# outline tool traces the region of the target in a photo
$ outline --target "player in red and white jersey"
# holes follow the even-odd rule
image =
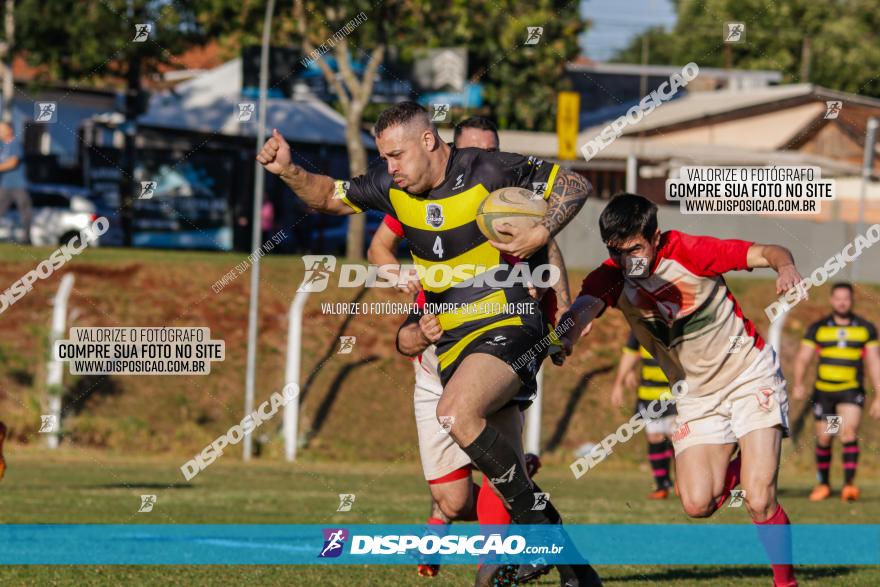
[[[414,405],[421,461],[425,477],[431,491],[432,501],[428,524],[436,525],[447,524],[455,520],[476,520],[485,525],[510,524],[511,517],[502,499],[495,493],[485,476],[481,485],[474,484],[471,477],[471,460],[442,428],[436,417],[436,409],[443,390],[438,367],[439,362],[434,344],[429,344],[414,359],[415,376]],[[550,239],[546,255],[536,254],[530,262],[548,262],[559,267],[561,277],[551,290],[531,292],[541,301],[540,308],[552,330],[559,312],[566,310],[571,303],[564,261],[555,240]],[[403,226],[393,215],[386,215],[373,238],[368,251],[368,259],[373,264],[386,266],[398,263],[396,251],[404,236]],[[482,117],[472,117],[461,122],[455,128],[454,141],[457,148],[474,147],[496,152],[499,146],[497,132],[492,122]],[[541,465],[537,455],[526,454],[527,473],[531,478]],[[420,564],[418,571],[421,576],[434,576],[440,570],[437,565]],[[418,281],[413,279],[410,283],[410,291],[418,291],[417,304],[421,309],[425,302],[424,292],[418,289]],[[420,315],[414,314],[401,328],[411,325],[418,327]],[[559,353],[550,357],[560,365],[565,356]],[[520,260],[504,255],[505,260],[513,265]],[[562,308],[558,306],[557,293],[562,302]]]
[[[611,306],[622,311],[640,344],[656,359],[671,383],[684,382],[676,399],[677,415],[673,438],[678,487],[685,512],[692,517],[711,516],[740,481],[744,492],[744,502],[756,525],[790,523],[777,498],[776,486],[782,437],[788,432],[788,404],[785,382],[774,350],[760,337],[728,288],[723,277],[726,272],[771,266],[777,273],[776,294],[795,288],[801,279],[789,250],[779,246],[685,234],[672,230],[661,233],[657,226],[657,207],[641,195],[621,194],[612,199],[599,218],[600,232],[611,257],[584,279],[579,295],[560,324],[572,318],[574,324],[561,337],[568,353],[589,323]],[[792,565],[773,564],[774,586],[796,586]],[[741,454],[730,460],[738,446]]]

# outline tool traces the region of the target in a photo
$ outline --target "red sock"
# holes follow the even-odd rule
[[[732,490],[739,484],[741,467],[741,455],[737,455],[735,459],[731,460],[726,473],[724,485],[724,491],[716,502],[715,507],[716,510],[720,509]]]
[[[492,489],[485,474],[479,492],[476,509],[478,522],[482,525],[506,525],[510,524],[511,520],[510,514],[503,501]]]
[[[794,574],[794,568],[792,564],[771,564],[774,577],[774,587],[796,587],[797,583]],[[753,521],[757,525],[761,526],[772,525],[790,525],[790,521],[782,507],[781,504],[777,504],[777,508],[774,514],[764,522]],[[764,543],[765,549],[769,552],[780,552],[781,549],[791,561],[791,539],[790,534],[783,538],[785,542],[781,545]]]
[[[428,525],[445,525],[448,523],[438,518],[433,517],[429,517],[427,521]]]

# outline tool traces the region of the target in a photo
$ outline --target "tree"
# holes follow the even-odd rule
[[[679,0],[677,24],[671,32],[653,29],[634,38],[630,45],[615,56],[615,60],[638,62],[642,37],[649,37],[651,50],[648,62],[656,64],[681,64],[693,61],[700,66],[774,70],[782,72],[785,83],[812,82],[832,89],[880,97],[880,82],[875,74],[880,68],[880,46],[876,32],[880,23],[880,15],[873,0],[845,0],[833,2],[815,2],[811,0],[781,0],[769,4],[761,0]],[[724,22],[743,22],[746,26],[746,40],[740,43],[725,44],[721,38]]]

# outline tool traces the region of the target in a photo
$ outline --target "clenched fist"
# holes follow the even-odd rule
[[[419,321],[419,326],[424,337],[433,344],[437,342],[443,334],[443,330],[436,315],[432,314],[424,314]]]
[[[277,129],[273,129],[272,135],[265,143],[263,147],[256,157],[257,161],[263,165],[266,170],[276,175],[281,175],[295,173],[296,166],[292,164],[291,153],[290,146]]]

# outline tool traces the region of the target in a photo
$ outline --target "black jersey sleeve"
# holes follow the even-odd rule
[[[355,177],[350,180],[337,180],[334,197],[341,199],[358,213],[368,210],[378,210],[394,216],[394,210],[391,204],[389,192],[392,187],[393,181],[382,161],[370,166],[366,174]]]
[[[806,331],[802,339],[802,343],[814,347],[818,347],[817,333],[824,320],[820,320],[811,324]]]
[[[527,157],[519,154],[499,151],[495,152],[481,151],[475,159],[480,177],[484,186],[491,192],[504,187],[521,187],[534,192],[538,196],[546,199],[551,192],[559,170],[559,166],[532,156]]]

